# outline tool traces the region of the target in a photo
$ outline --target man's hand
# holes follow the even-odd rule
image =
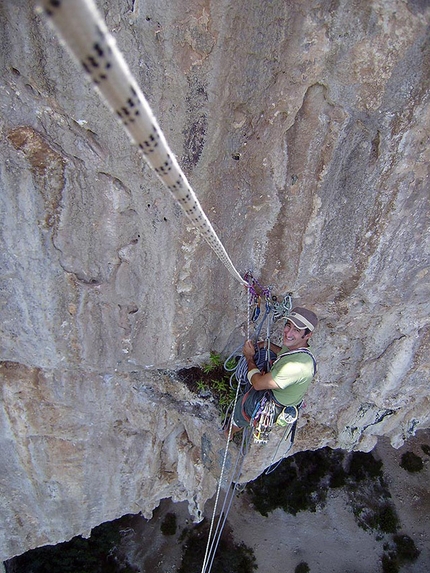
[[[247,340],[244,345],[243,350],[243,354],[247,361],[250,360],[254,357],[256,351],[253,343],[251,340]]]

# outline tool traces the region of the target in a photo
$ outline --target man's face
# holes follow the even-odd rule
[[[293,350],[307,346],[307,342],[310,337],[312,333],[309,333],[304,337],[305,329],[301,330],[296,327],[291,321],[287,320],[284,329],[283,344],[291,350]]]

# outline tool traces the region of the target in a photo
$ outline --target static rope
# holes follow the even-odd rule
[[[205,562],[201,573],[210,573],[212,566],[223,530],[229,514],[235,492],[243,491],[243,486],[238,481],[241,475],[244,461],[246,455],[249,451],[250,447],[250,441],[251,433],[247,427],[243,432],[241,445],[237,459],[226,488],[226,492],[214,535],[208,541],[205,558]]]
[[[221,491],[227,460],[230,441],[232,437],[232,422],[229,425],[229,430],[225,448],[218,486],[217,488],[215,502],[210,527],[208,537],[201,573],[209,573],[212,563],[214,554],[215,554],[217,544],[213,550],[213,544],[214,542],[212,536],[215,523],[216,512]],[[240,392],[240,385],[238,384],[234,401],[233,410],[234,411]],[[216,535],[219,528],[219,523],[218,523],[215,534]]]
[[[138,146],[146,161],[171,193],[193,225],[201,234],[234,278],[244,285],[248,285],[235,268],[224,247],[203,210],[195,194],[169,146],[147,101],[130,71],[123,57],[100,15],[93,0],[39,0],[39,10],[46,14],[68,49],[81,65],[112,112],[118,117],[132,141]]]
[[[202,567],[201,573],[210,573],[216,552],[233,498],[234,491],[231,487],[232,483],[240,476],[247,449],[245,445],[245,431],[243,434],[242,444],[229,480],[226,486],[226,492],[224,500],[216,526],[215,527],[216,514],[225,472],[230,442],[232,438],[233,418],[228,422],[228,408],[225,419],[229,426],[228,434],[224,454],[215,500],[209,531]],[[238,380],[234,399],[230,407],[233,415],[238,400],[241,393],[241,384]],[[228,358],[224,364],[225,370],[233,372],[230,379],[230,385],[237,369],[237,364],[234,369],[227,369]],[[247,320],[248,337],[249,335],[250,309],[250,301],[248,301],[247,308],[248,322]],[[245,281],[249,291],[251,287],[251,282]]]

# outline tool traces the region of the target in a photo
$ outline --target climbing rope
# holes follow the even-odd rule
[[[249,272],[244,278],[238,273],[200,204],[195,194],[169,146],[147,101],[134,78],[92,0],[39,0],[39,11],[45,13],[70,52],[81,65],[108,106],[121,122],[132,142],[136,144],[149,165],[163,184],[170,192],[192,224],[201,234],[233,277],[248,288],[250,302],[248,306],[247,337],[250,338],[250,324],[257,322],[261,311],[260,304],[264,299],[265,312],[255,334],[258,340],[263,324],[267,320],[267,333],[268,347],[270,351],[270,313],[273,321],[289,313],[291,309],[291,294],[287,295],[281,303],[271,295],[271,288],[262,288]],[[209,573],[241,473],[244,459],[249,450],[252,433],[252,427],[244,429],[241,447],[229,479],[218,522],[215,526],[216,512],[228,459],[228,449],[233,428],[230,424],[207,545],[201,573]],[[240,393],[243,368],[237,367],[236,374],[238,381],[235,399],[233,403],[233,412]],[[264,428],[273,422],[273,412],[265,416]],[[255,307],[252,317],[250,311],[253,303]]]
[[[219,499],[218,495],[215,503],[211,525],[209,534],[201,573],[210,573],[213,562],[222,533],[229,514],[235,493],[240,493],[243,489],[243,485],[239,481],[242,471],[244,460],[250,448],[252,433],[251,427],[248,427],[243,430],[242,438],[237,457],[229,478],[225,480],[225,493],[223,503],[220,510],[217,522],[215,527],[215,520],[217,505]],[[223,473],[221,473],[220,482],[221,486]],[[229,441],[227,442],[226,451],[227,453]]]
[[[247,284],[235,268],[223,245],[202,208],[195,194],[169,146],[147,101],[130,71],[123,57],[100,15],[93,0],[40,0],[38,10],[45,13],[71,53],[82,66],[97,90],[113,113],[118,117],[132,141],[136,144],[147,162],[178,203],[192,224],[201,234],[234,278],[244,285]]]
[[[210,573],[212,565],[227,516],[233,499],[232,484],[234,480],[240,476],[245,455],[243,453],[243,443],[245,432],[243,435],[242,444],[230,477],[227,481],[225,477],[230,442],[232,438],[232,425],[230,422],[224,454],[216,494],[208,536],[202,567],[201,573]],[[227,410],[225,419],[228,424],[229,410],[233,412],[241,393],[241,385],[239,382],[236,388],[235,397],[231,405]],[[216,515],[222,487],[225,480],[226,482],[226,492],[217,523],[216,520]],[[237,366],[232,369],[227,369],[227,365],[229,358],[224,362],[224,368],[233,372],[230,381],[230,386]],[[248,277],[246,280],[246,284],[249,291],[251,284]],[[248,301],[247,308],[249,323],[250,310],[250,305]],[[239,350],[237,349],[230,358]],[[249,324],[247,326],[249,333]]]

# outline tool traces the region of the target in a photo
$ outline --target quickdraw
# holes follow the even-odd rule
[[[282,318],[286,318],[292,310],[292,293],[290,292],[284,296],[280,302],[277,296],[272,294],[274,286],[263,287],[252,274],[251,271],[247,271],[244,276],[249,293],[249,303],[250,307],[254,307],[252,313],[251,322],[257,322],[261,312],[262,301],[264,301],[266,309],[266,315],[272,313],[273,323]]]
[[[276,405],[270,397],[264,396],[258,406],[258,410],[255,416],[252,417],[251,423],[253,426],[253,437],[254,443],[264,444],[268,442],[270,433],[275,422],[276,410]]]
[[[292,294],[291,292],[284,296],[283,302],[278,302],[276,296],[272,297],[273,302],[273,306],[274,322],[281,318],[286,318],[290,313],[292,309]]]

